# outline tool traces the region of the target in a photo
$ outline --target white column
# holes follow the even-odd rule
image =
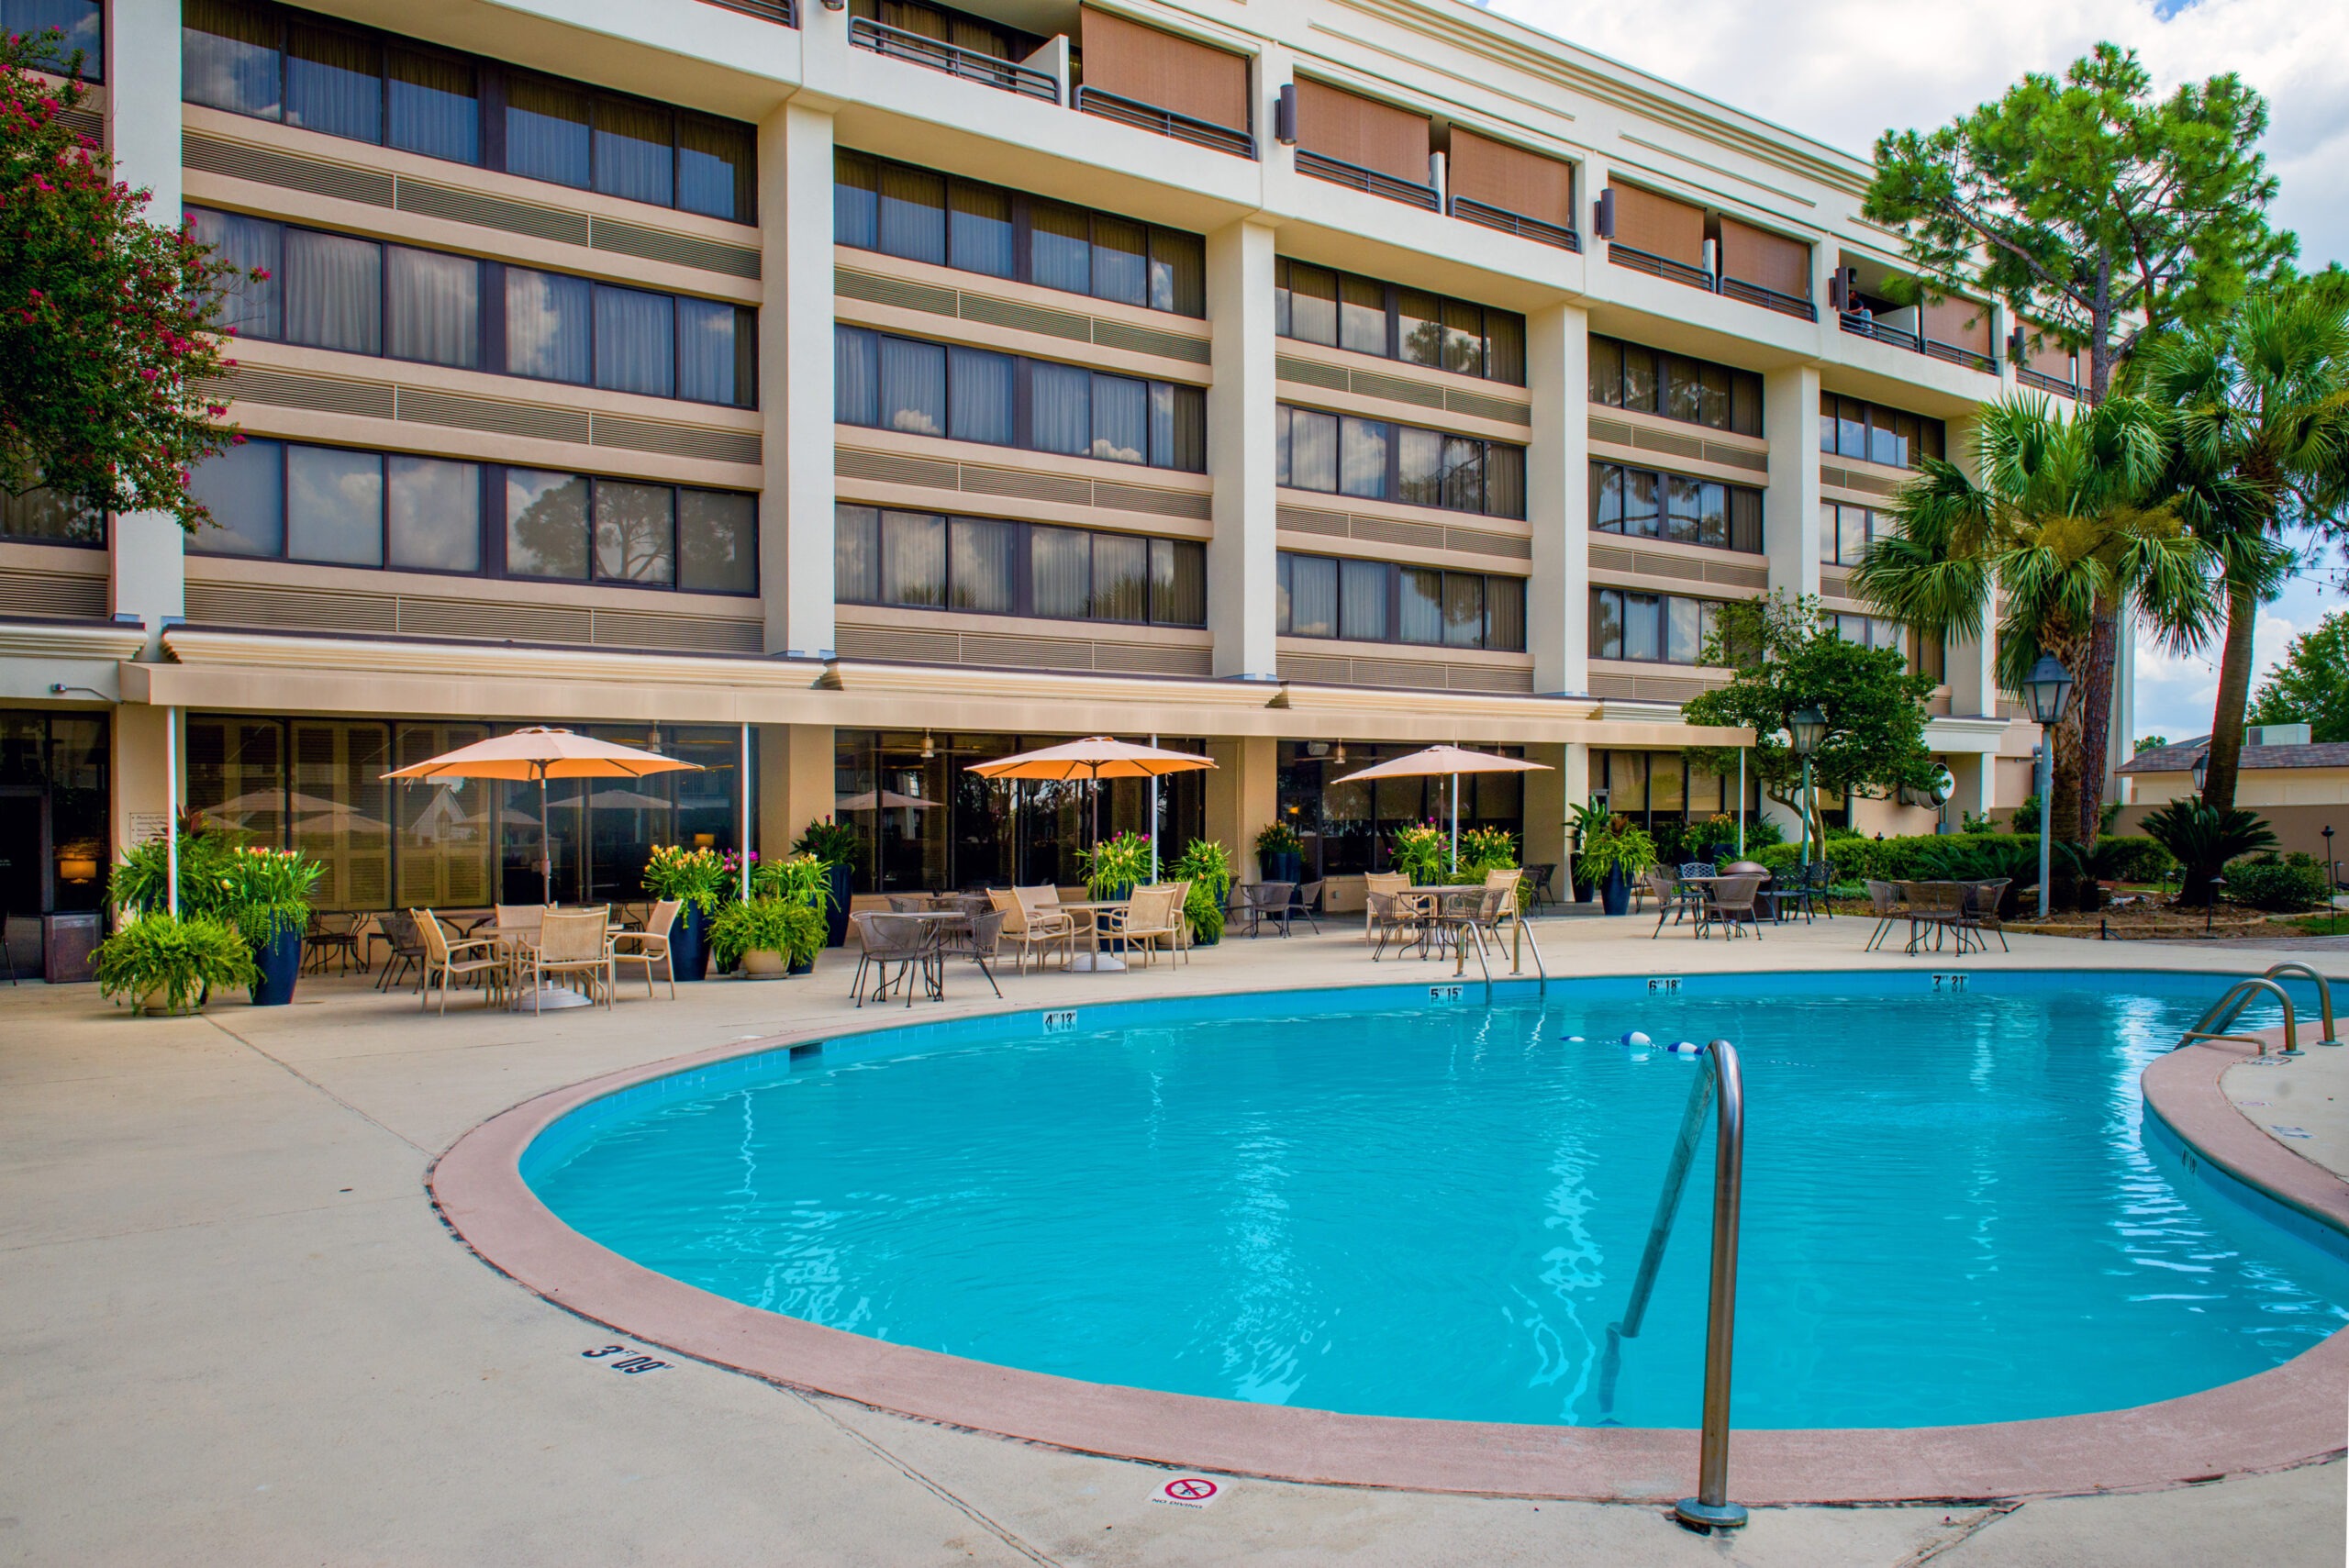
[[[1803,364],[1767,373],[1765,378],[1765,428],[1769,442],[1769,470],[1765,502],[1765,539],[1771,589],[1787,594],[1815,595],[1820,592],[1820,376],[1815,365]]]
[[[1956,716],[1994,717],[1998,711],[1998,688],[1995,671],[1995,607],[1985,607],[1983,632],[1979,639],[1963,640],[1953,638],[1946,651],[1948,683],[1951,688],[1951,712]],[[1947,422],[1945,436],[1948,460],[1978,483],[1978,422],[1970,417]],[[1986,802],[1992,770],[1986,762],[1983,772]],[[1965,807],[1981,815],[1988,806],[1969,805]]]
[[[767,652],[825,657],[834,648],[833,120],[828,113],[790,103],[774,113],[759,128],[759,171],[763,287],[759,363],[763,429],[760,562]]]
[[[1208,550],[1209,621],[1214,639],[1214,671],[1219,676],[1276,679],[1275,646],[1276,524],[1273,298],[1275,231],[1271,226],[1242,219],[1207,236],[1208,299],[1213,381],[1208,393],[1208,428],[1214,533]]]
[[[1532,531],[1532,567],[1528,594],[1528,639],[1534,660],[1534,691],[1542,694],[1586,694],[1588,690],[1588,555],[1587,312],[1564,304],[1528,317],[1528,379],[1534,432],[1528,456],[1527,499]]]
[[[156,225],[175,227],[182,221],[181,55],[179,0],[114,0],[106,24],[107,146],[116,160],[117,179],[152,193],[144,216]],[[165,513],[145,512],[117,516],[109,531],[111,606],[115,618],[142,620],[150,632],[146,657],[158,657],[163,622],[184,615],[184,532],[175,518]]]

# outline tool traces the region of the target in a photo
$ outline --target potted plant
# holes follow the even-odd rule
[[[865,840],[858,830],[827,817],[811,821],[793,845],[794,855],[819,860],[829,867],[830,899],[828,910],[827,947],[844,946],[855,869],[865,854]]]
[[[825,939],[829,939],[829,917],[841,907],[836,897],[835,867],[816,856],[803,854],[755,866],[751,882],[754,896],[777,899],[798,905],[808,910]],[[803,974],[812,969],[815,954],[826,942],[822,940],[792,961],[791,973]]]
[[[1633,826],[1626,816],[1611,816],[1603,827],[1584,840],[1579,865],[1599,888],[1605,914],[1620,917],[1629,911],[1631,881],[1653,866],[1657,860],[1654,843],[1647,831]]]
[[[1225,903],[1233,877],[1228,852],[1218,840],[1195,839],[1171,868],[1173,878],[1191,884],[1183,909],[1196,946],[1210,946],[1219,943],[1225,923]]]
[[[1254,842],[1262,876],[1264,881],[1296,884],[1301,880],[1302,840],[1296,829],[1287,822],[1276,820],[1260,830]]]
[[[228,852],[220,866],[228,916],[253,952],[258,973],[250,995],[254,1006],[280,1006],[291,1003],[301,966],[303,939],[311,917],[310,896],[326,868],[301,851],[248,845]]]
[[[1714,813],[1708,819],[1703,830],[1705,860],[1716,865],[1723,864],[1734,859],[1737,852],[1737,823],[1735,818],[1724,813]]]
[[[1583,847],[1596,835],[1603,830],[1609,816],[1607,806],[1595,795],[1588,802],[1569,807],[1569,847],[1573,862],[1571,879],[1575,903],[1588,902],[1596,895],[1598,880],[1587,874],[1582,860]]]
[[[796,898],[756,896],[750,900],[728,903],[709,924],[708,946],[722,963],[740,965],[744,975],[765,979],[807,973],[825,938],[824,921],[814,907]]]
[[[1392,862],[1395,870],[1409,876],[1413,886],[1437,884],[1445,882],[1451,872],[1450,839],[1444,829],[1429,821],[1397,828],[1392,837]]]
[[[682,983],[705,979],[709,958],[707,930],[736,876],[726,857],[714,849],[666,845],[654,848],[640,878],[645,892],[658,899],[675,900],[681,907],[671,931],[671,951],[675,978]]]
[[[1128,830],[1079,853],[1090,895],[1097,900],[1116,901],[1129,897],[1134,886],[1149,881],[1152,866],[1152,842],[1141,834]]]
[[[1477,828],[1464,830],[1461,837],[1457,874],[1461,881],[1482,881],[1489,872],[1517,869],[1520,865],[1518,836],[1505,828]],[[1520,908],[1527,906],[1535,892],[1530,882],[1520,877],[1516,893]]]
[[[213,915],[175,917],[164,912],[132,917],[95,951],[95,974],[102,996],[130,998],[138,1012],[148,1016],[196,1011],[211,987],[252,986],[260,978],[249,943],[232,924]]]

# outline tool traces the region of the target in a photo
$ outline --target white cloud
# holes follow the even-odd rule
[[[2304,265],[2349,259],[2349,5],[2338,0],[2196,0],[2183,6],[2149,0],[1653,0],[1638,6],[1603,0],[1492,0],[1491,9],[1863,156],[1884,128],[1931,128],[1999,94],[2026,71],[2059,72],[2100,39],[2136,49],[2162,91],[2232,69],[2269,99],[2272,124],[2264,150],[2283,187],[2271,218],[2299,235]]]
[[[2136,651],[2135,735],[2159,734],[2174,740],[2210,732],[2216,695],[2215,644],[2201,654],[2179,656],[2165,653],[2141,640]],[[2262,673],[2283,659],[2293,639],[2316,628],[2325,615],[2343,608],[2338,555],[2329,550],[2310,560],[2275,603],[2261,606],[2254,627],[2254,693]]]

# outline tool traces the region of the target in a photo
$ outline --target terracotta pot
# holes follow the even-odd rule
[[[789,973],[787,962],[783,954],[768,950],[748,950],[742,955],[740,964],[741,973],[751,978],[781,978]]]
[[[168,987],[159,986],[139,998],[138,1010],[143,1017],[171,1017]],[[187,1009],[187,1015],[192,1016],[201,1010],[203,1000],[199,995]]]

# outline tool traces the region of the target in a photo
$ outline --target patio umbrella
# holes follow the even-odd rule
[[[885,790],[865,792],[836,797],[836,813],[903,808],[915,811],[925,811],[938,808],[941,802]]]
[[[1452,782],[1451,863],[1456,872],[1459,831],[1459,779],[1463,773],[1551,771],[1547,765],[1447,745],[1439,745],[1365,768],[1331,783],[1346,783],[1403,777],[1449,776]]]
[[[540,857],[546,903],[552,904],[547,784],[550,779],[593,778],[635,778],[661,773],[699,769],[699,765],[664,755],[582,736],[563,728],[529,727],[473,743],[424,762],[387,773],[383,778],[411,781],[459,777],[539,783],[540,793]]]
[[[1091,737],[1009,757],[969,765],[967,769],[984,777],[1064,782],[1082,781],[1096,785],[1104,778],[1153,778],[1178,773],[1216,768],[1214,762],[1202,755],[1118,741],[1108,737]]]

